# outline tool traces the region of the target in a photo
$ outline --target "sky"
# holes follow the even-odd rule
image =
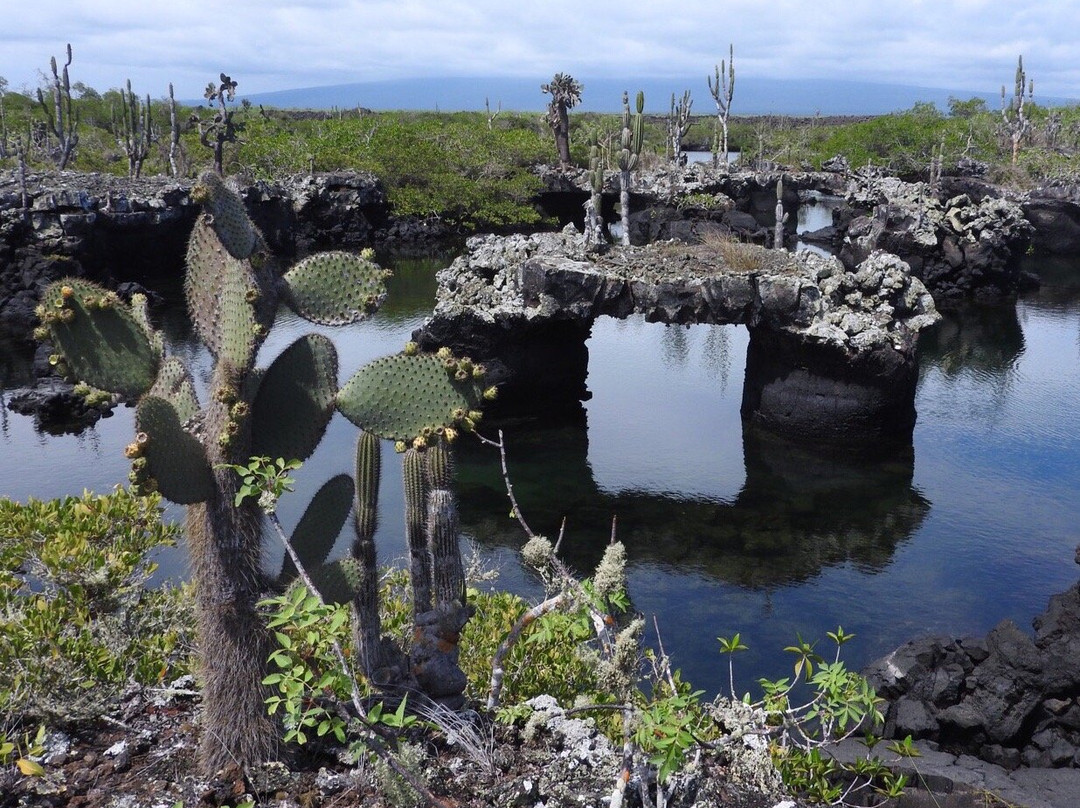
[[[734,45],[736,78],[817,78],[880,82],[995,93],[1006,83],[1011,93],[1018,54],[1035,84],[1036,95],[1080,98],[1080,0],[814,0],[683,0],[677,4],[645,0],[512,0],[230,0],[224,3],[188,0],[3,0],[0,29],[0,74],[14,91],[39,85],[53,55],[62,63],[67,42],[74,48],[70,78],[100,90],[122,86],[129,77],[136,92],[163,98],[171,81],[179,99],[201,98],[204,87],[223,70],[237,80],[239,94],[401,78],[490,76],[550,78],[555,72],[602,77],[707,75]]]

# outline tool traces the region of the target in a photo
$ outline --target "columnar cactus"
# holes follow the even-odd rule
[[[584,233],[586,250],[599,250],[605,243],[603,231],[602,210],[602,194],[604,178],[604,161],[597,134],[593,132],[590,148],[589,171],[588,175],[590,190],[590,195],[585,204],[585,220]]]
[[[631,172],[638,166],[644,137],[644,93],[639,91],[636,98],[636,113],[631,124],[628,95],[624,90],[623,97],[623,108],[621,146],[618,158],[620,173],[620,199],[622,230],[622,246],[630,246],[629,210],[630,206],[629,191],[631,180]]]
[[[686,90],[677,105],[675,93],[671,97],[671,105],[667,123],[668,143],[668,156],[671,161],[678,163],[682,161],[682,140],[689,131],[691,124],[691,115],[692,101],[690,91]]]
[[[149,153],[150,146],[158,139],[152,124],[150,98],[148,93],[144,104],[133,94],[130,78],[126,83],[126,91],[122,88],[120,92],[121,116],[119,122],[114,120],[114,131],[118,144],[123,148],[128,159],[130,178],[138,178],[141,174],[142,165]]]
[[[236,501],[240,478],[227,466],[246,464],[253,455],[305,460],[315,449],[335,408],[370,432],[423,447],[476,424],[483,370],[448,354],[387,357],[361,369],[343,389],[337,389],[337,353],[331,340],[316,333],[299,338],[264,369],[255,368],[255,358],[280,302],[316,323],[342,324],[359,321],[374,311],[384,298],[384,271],[368,258],[340,253],[317,254],[280,275],[234,189],[212,171],[203,173],[192,195],[205,208],[189,240],[185,288],[194,328],[215,359],[206,402],[198,401],[190,371],[178,358],[164,356],[161,337],[152,330],[139,300],[130,307],[94,284],[69,278],[47,288],[38,311],[46,336],[56,345],[58,366],[76,379],[136,401],[137,438],[127,447],[134,490],[159,490],[168,499],[188,506],[187,528],[198,619],[203,690],[202,765],[210,772],[232,761],[247,767],[276,755],[278,731],[266,714],[262,681],[272,641],[255,609],[269,582],[260,567],[263,512],[254,500]],[[353,482],[343,474],[321,488],[293,533],[292,541],[325,599],[343,602],[356,599],[359,627],[379,624],[371,595],[377,446],[362,438],[358,459],[357,540],[352,557],[326,565],[325,559],[352,506]],[[287,562],[278,582],[286,582],[295,572]]]
[[[1003,125],[1011,144],[1011,164],[1016,165],[1022,140],[1032,131],[1032,122],[1027,116],[1026,105],[1033,103],[1034,81],[1026,78],[1021,55],[1018,60],[1012,97],[1007,101],[1005,84],[1001,88],[1002,112]]]
[[[723,156],[723,171],[728,171],[728,122],[735,83],[735,76],[733,56],[733,45],[729,45],[729,57],[727,64],[722,60],[719,66],[714,66],[714,77],[707,76],[708,87],[717,107],[717,117],[713,145],[713,167],[720,167],[720,157]]]
[[[783,199],[783,183],[782,176],[777,180],[776,191],[777,200],[775,208],[775,218],[773,248],[777,249],[784,249],[784,229],[790,215],[784,212]]]
[[[45,115],[49,129],[58,141],[59,147],[56,153],[57,170],[64,171],[79,142],[78,126],[80,117],[74,107],[68,68],[72,62],[72,49],[69,43],[66,49],[67,60],[59,72],[56,57],[51,57],[50,64],[52,75],[50,90],[52,105],[47,104],[42,89],[37,89],[37,99]]]

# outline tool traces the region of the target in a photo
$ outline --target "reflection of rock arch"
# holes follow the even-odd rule
[[[535,530],[555,531],[564,515],[569,522],[563,555],[578,569],[591,569],[599,558],[610,534],[612,516],[618,516],[618,534],[633,561],[656,561],[743,587],[768,589],[812,578],[828,566],[852,562],[872,571],[888,565],[897,546],[919,529],[931,505],[912,485],[914,457],[911,446],[893,446],[877,454],[810,451],[756,430],[744,429],[745,486],[733,500],[684,499],[635,491],[613,495],[599,490],[588,464],[588,435],[583,411],[577,420],[535,431],[524,443],[511,436],[511,470],[516,496]],[[464,529],[483,543],[518,546],[523,538],[515,524],[490,518],[470,522],[469,513],[500,513],[497,503],[506,500],[502,480],[488,449],[465,446],[459,452],[459,485]]]
[[[975,304],[945,312],[941,321],[922,335],[918,353],[924,370],[936,368],[946,375],[955,375],[968,371],[1000,379],[1010,372],[1025,349],[1025,339],[1015,304],[998,304]]]
[[[751,340],[743,404],[743,417],[775,432],[796,438],[811,437],[837,442],[898,437],[909,441],[914,420],[917,331],[938,319],[933,300],[903,262],[882,252],[871,256],[853,273],[844,271],[838,261],[804,252],[795,254],[748,245],[716,246],[669,243],[615,250],[605,255],[586,254],[581,237],[572,232],[472,239],[467,252],[439,275],[439,298],[433,317],[413,336],[426,349],[445,345],[487,363],[500,377],[512,410],[524,406],[569,408],[586,397],[588,354],[585,343],[596,317],[641,314],[650,322],[744,324],[750,328]]]

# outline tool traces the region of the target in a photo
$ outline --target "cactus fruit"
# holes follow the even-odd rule
[[[330,339],[318,334],[310,334],[299,338],[276,358],[262,376],[252,406],[252,455],[306,460],[319,444],[334,410],[338,369],[336,349]]]
[[[49,337],[58,350],[57,366],[59,370],[60,358],[77,380],[134,400],[149,390],[157,376],[162,357],[151,336],[126,305],[104,309],[88,306],[87,301],[101,299],[107,292],[92,282],[76,279],[69,279],[51,284],[43,293],[42,300],[46,312],[42,322],[49,330]]]

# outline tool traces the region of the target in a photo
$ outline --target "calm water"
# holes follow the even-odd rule
[[[838,624],[857,634],[847,658],[858,666],[920,632],[982,633],[1007,616],[1026,628],[1050,596],[1076,580],[1073,551],[1080,538],[1080,265],[1033,263],[1046,285],[1013,305],[977,307],[950,316],[924,340],[913,447],[877,458],[823,457],[742,433],[739,408],[748,334],[739,327],[671,328],[638,320],[596,322],[590,342],[589,399],[578,418],[557,424],[507,423],[505,427],[515,491],[534,530],[554,535],[566,516],[566,555],[583,571],[597,559],[610,534],[613,515],[631,556],[630,585],[635,609],[657,617],[666,649],[695,685],[713,691],[726,686],[726,666],[716,651],[716,636],[740,631],[752,650],[736,663],[740,687],[747,689],[758,675],[781,676],[790,668],[780,649],[796,636],[819,637]],[[33,421],[0,408],[0,493],[18,500],[106,490],[127,478],[122,449],[132,434],[131,410],[123,409],[81,435],[55,437],[36,432]],[[282,317],[262,351],[265,362],[301,334],[318,329],[333,337],[339,349],[342,381],[368,359],[399,349],[430,308],[434,294],[433,271],[445,262],[399,262],[388,306],[371,322],[348,329],[323,329]],[[539,593],[513,555],[524,539],[508,512],[494,451],[466,443],[461,450],[460,493],[464,530],[485,561],[502,569],[501,584],[534,598]],[[320,448],[301,470],[297,490],[281,508],[284,521],[293,522],[319,485],[335,473],[351,471],[355,428],[336,415]],[[392,449],[385,448],[379,548],[385,563],[404,555],[401,490]],[[205,370],[208,360],[180,316],[163,322],[173,350]],[[163,576],[184,575],[183,551],[163,557]],[[8,353],[0,371],[18,373],[19,362]],[[270,551],[266,563],[279,564],[280,552]]]

